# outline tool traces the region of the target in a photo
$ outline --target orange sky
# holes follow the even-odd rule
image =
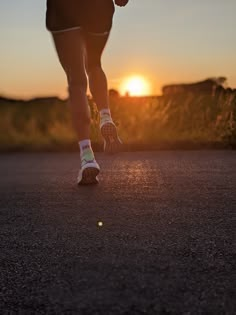
[[[133,74],[144,76],[150,85],[150,94],[159,94],[163,84],[196,81],[215,76],[226,76],[230,86],[236,87],[236,60],[235,56],[236,48],[236,42],[232,40],[235,36],[236,22],[234,14],[236,10],[236,0],[227,0],[227,3],[219,0],[200,0],[196,2],[191,2],[187,0],[179,0],[178,2],[157,0],[130,0],[130,4],[126,8],[117,9],[114,20],[114,25],[109,42],[103,57],[103,65],[109,79],[109,87],[119,89],[123,82]],[[0,39],[1,43],[0,66],[0,94],[14,97],[28,98],[37,96],[54,95],[65,97],[67,93],[65,76],[58,62],[49,33],[45,29],[45,1],[19,0],[13,0],[0,3],[1,21]]]

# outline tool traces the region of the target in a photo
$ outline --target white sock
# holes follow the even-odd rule
[[[107,114],[109,114],[111,117],[111,113],[109,108],[105,108],[101,110],[100,111],[100,115]]]
[[[106,123],[113,123],[113,121],[111,115],[110,109],[106,108],[101,110],[100,111],[100,125],[102,125]]]
[[[82,155],[84,150],[88,149],[92,150],[91,144],[91,140],[90,139],[87,139],[79,141],[80,153]]]

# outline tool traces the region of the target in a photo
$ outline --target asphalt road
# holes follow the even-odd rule
[[[115,157],[108,157],[98,153],[97,159],[102,169],[99,185],[91,187],[77,187],[75,181],[79,164],[78,154],[22,154],[0,155],[0,314],[144,314],[236,314],[235,277],[236,169],[236,151],[162,151],[160,152],[122,153]]]

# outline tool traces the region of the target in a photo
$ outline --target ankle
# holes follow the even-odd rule
[[[112,116],[111,118],[111,113],[109,108],[105,108],[105,109],[100,110],[100,126],[104,125],[106,123],[113,123]]]
[[[79,144],[80,151],[80,155],[82,155],[85,153],[83,152],[91,151],[93,152],[91,144],[91,140],[89,139],[86,139],[79,141],[78,145]]]

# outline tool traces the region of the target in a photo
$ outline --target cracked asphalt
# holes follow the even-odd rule
[[[77,187],[76,180],[79,164],[79,155],[74,153],[55,153],[5,154],[0,157],[0,314],[133,314],[236,314],[235,277],[236,169],[236,151],[161,151],[124,153],[110,157],[98,152],[97,159],[102,169],[99,186]]]

